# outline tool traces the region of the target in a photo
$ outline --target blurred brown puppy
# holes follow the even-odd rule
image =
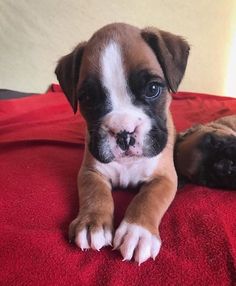
[[[206,124],[199,124],[179,134],[177,140],[175,148],[175,162],[176,170],[180,180],[210,187],[232,189],[236,189],[236,115],[233,115],[224,117]]]

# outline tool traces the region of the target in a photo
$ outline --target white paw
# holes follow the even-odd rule
[[[112,244],[113,233],[112,222],[112,218],[108,217],[103,218],[98,216],[92,215],[85,213],[84,216],[80,215],[72,221],[69,227],[69,242],[75,242],[76,245],[83,250],[91,248],[95,250],[99,250],[103,247]]]
[[[124,259],[122,260],[131,260],[133,256],[135,260],[139,265],[144,262],[148,259],[151,258],[155,259],[159,251],[161,246],[161,242],[160,238],[155,235],[151,233],[146,229],[136,224],[128,223],[123,220],[119,227],[116,231],[113,243],[114,249],[118,249],[119,248],[122,255]]]
[[[112,243],[112,233],[109,229],[105,229],[101,227],[97,231],[93,232],[91,232],[86,228],[83,229],[79,232],[77,234],[74,241],[75,241],[76,245],[82,249],[82,250],[91,248],[99,251],[102,247],[113,244]]]
[[[92,224],[84,224],[84,226],[80,225],[80,221],[77,217],[70,225],[69,230],[69,238],[70,242],[74,241],[77,246],[82,249],[82,250],[91,248],[95,250],[99,250],[103,247],[112,244],[112,231],[111,227],[105,226],[96,227]]]

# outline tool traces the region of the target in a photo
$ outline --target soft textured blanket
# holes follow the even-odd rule
[[[47,93],[19,99],[1,100],[0,105],[0,272],[0,285],[120,285],[236,285],[236,192],[210,189],[191,185],[187,185],[178,191],[174,201],[162,220],[160,232],[163,243],[157,261],[149,260],[140,266],[133,262],[122,262],[122,258],[118,251],[112,251],[110,246],[98,252],[90,250],[83,252],[74,246],[69,244],[67,238],[68,224],[78,213],[78,199],[76,183],[76,176],[82,160],[85,125],[79,113],[74,115],[58,85],[54,85]],[[177,130],[182,130],[196,123],[209,121],[224,115],[236,113],[236,99],[232,99],[191,93],[179,93],[173,96],[172,110]],[[124,211],[135,193],[118,189],[113,192],[115,203],[115,226],[121,221]]]

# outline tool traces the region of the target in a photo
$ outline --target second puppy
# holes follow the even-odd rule
[[[175,151],[175,164],[178,176],[182,180],[193,183],[210,187],[232,189],[236,189],[236,115],[230,115],[232,116],[227,116],[206,124],[199,124],[179,134],[176,144]]]

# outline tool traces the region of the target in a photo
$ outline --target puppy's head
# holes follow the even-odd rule
[[[155,156],[163,150],[167,142],[168,134],[167,120],[169,103],[169,91],[176,91],[185,71],[190,46],[181,37],[153,28],[149,28],[142,30],[126,24],[111,24],[97,31],[88,42],[83,42],[76,47],[73,52],[63,57],[59,62],[55,72],[60,84],[75,113],[78,103],[81,112],[87,122],[89,150],[96,159],[104,163],[119,159],[126,156],[141,156],[150,157]]]

